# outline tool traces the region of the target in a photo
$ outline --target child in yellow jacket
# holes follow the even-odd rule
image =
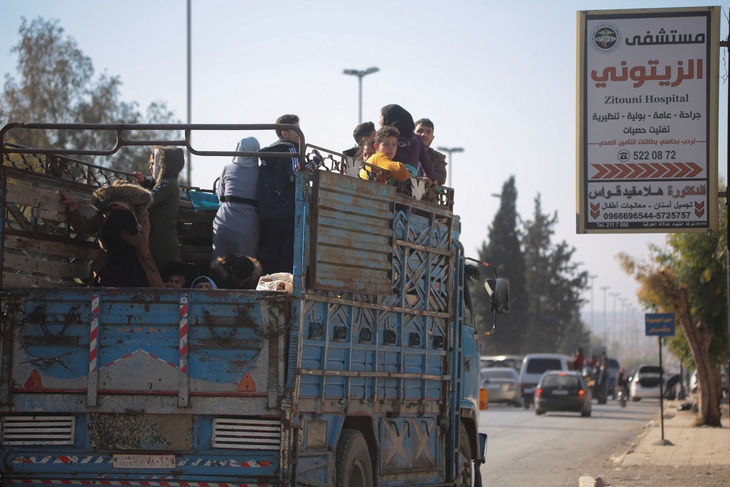
[[[393,160],[398,146],[398,137],[399,133],[398,129],[392,126],[384,126],[376,132],[374,145],[376,153],[369,157],[366,163],[360,171],[359,175],[361,179],[370,180],[374,174],[378,182],[388,182],[390,178],[399,181],[405,181],[409,179],[411,175],[406,165]],[[382,169],[388,172],[377,170]]]

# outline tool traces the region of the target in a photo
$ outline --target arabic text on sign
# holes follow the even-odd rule
[[[683,61],[677,61],[676,74],[672,65],[664,66],[664,70],[660,73],[659,60],[651,60],[647,62],[648,67],[640,65],[629,68],[627,61],[620,61],[621,68],[617,68],[613,66],[606,67],[600,75],[597,70],[591,70],[591,78],[596,82],[595,86],[599,88],[607,87],[607,81],[620,82],[631,80],[634,88],[642,87],[646,81],[658,81],[658,85],[675,87],[681,84],[684,80],[703,79],[703,59],[688,59],[686,69]]]
[[[678,30],[670,30],[669,35],[662,27],[656,35],[652,36],[649,30],[645,36],[635,35],[625,40],[626,45],[633,46],[638,45],[642,46],[649,45],[666,45],[689,44],[704,44],[706,39],[704,33],[697,33],[696,35],[688,34],[678,34]]]

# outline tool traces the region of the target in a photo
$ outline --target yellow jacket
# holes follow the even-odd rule
[[[377,175],[377,180],[380,182],[388,182],[388,175],[398,181],[404,181],[410,179],[410,173],[405,165],[389,158],[385,155],[381,153],[375,153],[366,161],[370,166],[366,165],[361,169],[359,174],[360,178],[366,180],[370,179],[370,172],[376,167],[388,171],[388,174],[381,171],[376,171]]]

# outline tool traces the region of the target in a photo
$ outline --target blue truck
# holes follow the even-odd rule
[[[1,128],[3,166],[0,181],[2,261],[0,300],[0,486],[99,485],[160,486],[400,486],[410,483],[438,486],[482,485],[478,468],[484,460],[486,437],[478,432],[479,358],[476,339],[477,327],[469,292],[470,280],[491,300],[492,312],[478,328],[495,330],[497,314],[508,310],[508,282],[487,265],[468,260],[459,239],[460,221],[453,213],[453,190],[446,188],[427,200],[401,194],[395,186],[354,178],[343,155],[307,144],[301,132],[297,189],[295,259],[291,292],[264,290],[87,287],[89,264],[99,250],[95,235],[77,235],[69,225],[58,191],[86,200],[97,187],[133,176],[109,167],[109,157],[135,147],[157,145],[184,146],[203,163],[252,153],[203,150],[192,142],[207,131],[217,131],[235,138],[245,133],[268,138],[275,128],[300,129],[272,124],[201,125],[110,125],[11,123]],[[208,266],[214,212],[195,205],[195,197],[213,192],[184,186],[177,225],[183,259],[191,265]],[[24,134],[61,133],[70,130],[96,134],[83,149],[18,145]],[[138,137],[158,130],[181,135],[156,139]]]

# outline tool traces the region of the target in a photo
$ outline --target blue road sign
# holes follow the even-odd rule
[[[645,316],[645,320],[646,336],[675,336],[675,317],[673,313],[647,313]]]

